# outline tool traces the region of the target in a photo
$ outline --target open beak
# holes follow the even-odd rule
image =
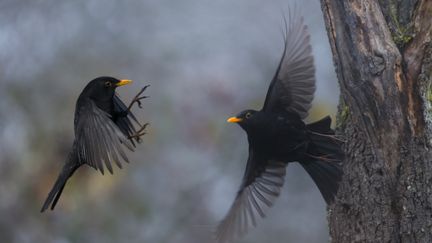
[[[128,80],[124,79],[125,80],[119,80],[121,81],[117,83],[116,86],[122,86],[128,84],[132,82],[132,80]]]
[[[227,122],[232,123],[237,123],[242,121],[243,119],[235,117],[231,117],[227,119]]]

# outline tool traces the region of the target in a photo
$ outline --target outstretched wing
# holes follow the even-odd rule
[[[280,63],[268,90],[263,108],[263,110],[272,111],[289,111],[297,113],[303,119],[307,116],[314,96],[315,88],[315,71],[314,64],[310,42],[310,37],[307,30],[307,27],[304,23],[303,18],[291,15],[286,31],[284,51]]]
[[[109,114],[98,108],[96,104],[91,99],[86,99],[80,107],[78,118],[76,125],[76,137],[75,141],[78,154],[78,158],[80,162],[84,162],[96,169],[101,171],[104,175],[104,164],[112,175],[113,172],[112,165],[114,163],[121,169],[120,156],[124,161],[129,162],[127,157],[123,150],[121,144],[125,145],[129,150],[134,151],[133,146],[116,124],[112,121]]]
[[[224,219],[219,224],[216,231],[216,237],[219,242],[229,242],[246,234],[248,230],[251,226],[255,227],[257,219],[265,217],[266,210],[272,206],[275,200],[279,195],[284,182],[286,164],[274,161],[268,161],[257,155],[250,147],[249,152],[249,156],[246,169],[241,186],[232,205]]]

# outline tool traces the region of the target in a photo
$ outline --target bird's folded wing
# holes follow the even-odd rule
[[[303,18],[290,14],[288,26],[286,26],[286,33],[284,51],[277,70],[268,90],[263,108],[263,110],[274,111],[281,111],[285,110],[297,113],[302,119],[307,117],[315,91],[315,71],[313,57],[310,42],[310,37],[307,30],[307,26],[303,23]]]
[[[257,219],[265,217],[266,210],[272,206],[275,200],[279,195],[284,182],[286,167],[285,163],[273,161],[267,161],[254,154],[253,150],[249,148],[249,156],[245,173],[240,189],[237,194],[235,200],[224,219],[219,224],[216,231],[216,237],[219,242],[229,242],[245,234],[251,226],[255,227]]]
[[[133,151],[133,147],[131,143],[115,123],[110,118],[109,114],[98,108],[96,104],[89,99],[80,108],[76,129],[76,137],[75,142],[79,160],[88,164],[94,168],[100,170],[103,175],[104,171],[104,164],[112,175],[113,172],[112,165],[114,163],[121,169],[120,156],[124,161],[128,162],[127,157],[123,150],[121,144],[125,145],[129,150]]]
[[[125,116],[121,116],[117,117],[115,123],[126,137],[130,137],[134,135],[137,132],[131,120],[132,119],[137,123],[139,123],[137,119],[134,114],[130,111],[129,112],[127,107],[121,100],[116,93],[114,96],[113,102],[114,106],[114,112],[121,114],[122,113],[127,112]],[[131,143],[135,146],[133,139],[130,139]]]

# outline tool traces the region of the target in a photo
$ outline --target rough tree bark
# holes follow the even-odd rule
[[[341,89],[341,101],[338,117],[338,132],[346,139],[345,148],[347,157],[344,163],[344,177],[335,203],[329,207],[328,218],[332,242],[342,243],[363,242],[432,242],[432,77],[432,0],[321,0],[322,8],[339,81]]]

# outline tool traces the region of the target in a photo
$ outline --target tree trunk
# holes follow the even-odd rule
[[[345,147],[344,176],[335,203],[329,207],[329,225],[332,242],[344,243],[363,242],[432,242],[432,77],[432,0],[321,0],[322,8],[341,90],[341,98],[337,124],[339,133],[346,140]]]

